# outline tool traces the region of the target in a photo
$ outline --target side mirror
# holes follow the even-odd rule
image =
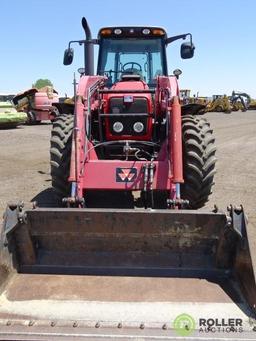
[[[175,69],[173,72],[173,74],[178,80],[179,78],[179,77],[182,73],[183,72],[179,69]]]
[[[69,49],[66,49],[64,53],[63,64],[66,65],[70,65],[72,63],[74,54],[74,50],[71,48],[67,48]]]
[[[194,55],[195,46],[194,46],[192,42],[186,42],[181,45],[180,54],[182,59],[188,59],[193,57]]]

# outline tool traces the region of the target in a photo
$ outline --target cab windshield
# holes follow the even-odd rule
[[[108,85],[110,86],[121,79],[122,75],[140,75],[140,79],[145,81],[149,86],[153,86],[156,82],[156,77],[159,75],[167,75],[165,56],[164,53],[164,42],[161,38],[137,39],[113,39],[109,38],[101,40],[99,55],[98,72],[99,75],[104,75],[108,77]]]

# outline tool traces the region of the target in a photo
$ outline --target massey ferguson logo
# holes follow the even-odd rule
[[[136,178],[137,174],[137,169],[135,168],[116,168],[116,182],[131,182]]]

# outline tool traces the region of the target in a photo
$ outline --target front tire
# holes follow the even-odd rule
[[[203,207],[208,200],[209,197],[212,192],[212,187],[214,184],[214,175],[216,171],[215,165],[217,160],[215,156],[216,149],[214,136],[209,124],[205,118],[189,115],[182,116],[183,158],[183,162],[184,184],[181,185],[181,195],[182,199],[189,200],[189,207],[192,209],[197,209]]]
[[[70,195],[70,190],[71,186],[68,180],[70,168],[71,147],[72,143],[72,135],[74,123],[74,116],[71,114],[63,114],[55,118],[53,125],[51,135],[50,161],[51,167],[52,185],[58,196],[62,198]]]
[[[28,112],[27,113],[27,122],[26,120],[27,125],[35,125],[36,123],[36,116],[34,112],[30,111]]]

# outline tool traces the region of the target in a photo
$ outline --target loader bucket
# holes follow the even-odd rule
[[[20,206],[6,208],[2,240],[4,245],[1,251],[12,255],[13,266],[21,273],[62,274],[111,275],[125,276],[176,277],[202,278],[226,283],[238,293],[255,313],[256,298],[255,265],[256,256],[255,239],[251,239],[256,232],[247,224],[242,208],[235,209],[231,206],[227,215],[221,212],[211,212],[188,210],[129,210],[65,208],[37,208],[23,212]]]

